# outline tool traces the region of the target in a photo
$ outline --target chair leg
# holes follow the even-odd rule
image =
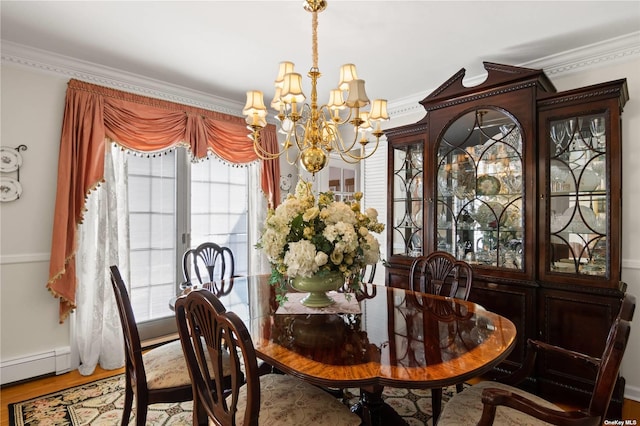
[[[441,412],[442,400],[442,388],[435,388],[431,389],[432,397],[432,414],[433,412],[432,422],[434,425],[437,424],[438,419]]]
[[[125,426],[129,424],[129,420],[131,412],[133,400],[133,391],[129,383],[127,383],[125,389],[125,398],[121,423],[122,426]]]
[[[136,425],[139,426],[146,426],[147,406],[147,404],[141,403],[140,399],[138,398],[136,402]]]

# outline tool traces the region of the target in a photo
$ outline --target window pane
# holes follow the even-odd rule
[[[248,168],[232,167],[222,162],[211,160],[192,164],[191,173],[191,245],[195,247],[204,242],[213,242],[230,248],[234,254],[235,262],[235,274],[242,275],[248,272],[248,175]]]
[[[175,150],[164,155],[147,157],[132,155],[128,156],[130,225],[131,299],[136,321],[146,321],[175,315],[168,307],[168,300],[175,292],[176,262],[176,215]]]

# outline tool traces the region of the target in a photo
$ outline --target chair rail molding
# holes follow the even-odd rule
[[[29,253],[6,255],[0,255],[0,265],[18,264],[29,263],[48,262],[50,259],[50,252],[44,253]]]

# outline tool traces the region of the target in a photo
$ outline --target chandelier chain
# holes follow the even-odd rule
[[[318,16],[318,12],[314,11],[312,14],[312,60],[313,68],[318,69],[318,42],[317,38]]]

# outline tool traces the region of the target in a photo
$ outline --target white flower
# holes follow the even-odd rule
[[[354,196],[357,201],[345,202],[335,202],[333,192],[320,193],[317,200],[311,191],[311,183],[300,181],[296,187],[295,195],[291,195],[274,210],[270,210],[260,240],[257,245],[266,255],[271,265],[276,282],[284,283],[283,277],[293,278],[297,276],[308,277],[322,271],[340,271],[347,279],[359,273],[366,264],[379,262],[379,243],[371,232],[380,233],[385,227],[377,221],[378,212],[370,207],[365,214],[360,212],[359,198]]]
[[[320,251],[316,253],[315,262],[319,267],[324,265],[328,262],[328,258],[329,259],[327,254],[321,251]]]
[[[300,276],[309,277],[318,271],[318,266],[315,261],[316,255],[316,250],[314,244],[307,240],[299,240],[301,241],[289,243],[289,249],[285,255],[284,262],[288,266],[287,271],[287,275],[291,277]]]
[[[379,243],[376,238],[369,234],[365,238],[365,243],[363,247],[364,264],[373,264],[377,263],[380,259],[380,250]]]
[[[310,207],[312,208],[307,209],[303,215],[303,220],[307,222],[308,222],[314,219],[319,215],[320,211],[318,207],[316,206]]]

